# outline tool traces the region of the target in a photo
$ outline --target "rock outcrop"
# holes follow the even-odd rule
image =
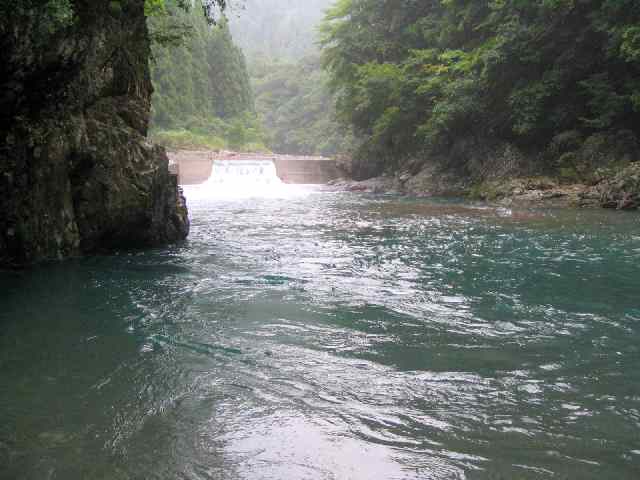
[[[603,207],[608,208],[615,208],[621,210],[634,210],[640,208],[640,162],[636,162],[631,164],[616,174],[613,178],[604,181],[597,187],[600,194],[600,202]]]
[[[146,138],[152,89],[148,71],[149,43],[143,0],[124,0],[117,2],[78,0],[73,2],[73,21],[52,33],[38,34],[35,27],[43,21],[33,11],[19,12],[1,21],[0,61],[4,68],[0,76],[0,238],[0,265],[22,265],[45,259],[60,258],[107,249],[141,247],[176,241],[186,237],[189,226],[185,203],[174,176],[169,174],[167,156],[162,148],[152,145]]]
[[[392,193],[418,197],[433,196],[462,196],[492,202],[546,203],[546,205],[613,208],[621,210],[640,210],[640,139],[628,129],[605,133],[601,132],[585,137],[575,130],[555,135],[551,144],[540,150],[525,151],[511,144],[462,137],[455,140],[447,151],[438,156],[420,159],[407,158],[384,167],[386,161],[375,157],[371,160],[365,158],[341,159],[345,169],[356,181],[333,182],[334,186],[345,190],[375,193]],[[377,176],[371,177],[365,166],[373,169]]]
[[[341,179],[329,182],[329,189],[376,194],[404,195],[414,197],[445,196],[455,196],[505,204],[515,203],[532,205],[543,204],[548,206],[599,207],[623,210],[640,210],[640,162],[636,162],[618,170],[611,169],[607,172],[601,170],[599,174],[601,178],[597,184],[575,183],[568,184],[550,177],[509,177],[472,184],[465,177],[460,178],[432,169],[426,168],[414,176],[407,173],[391,176],[382,176],[360,181]]]

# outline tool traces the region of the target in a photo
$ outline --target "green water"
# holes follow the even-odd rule
[[[75,260],[22,272],[0,272],[0,479],[597,479],[634,479],[640,476],[640,215],[599,211],[513,211],[471,208],[459,203],[299,191],[284,198],[191,198],[193,226],[189,243],[173,248]]]

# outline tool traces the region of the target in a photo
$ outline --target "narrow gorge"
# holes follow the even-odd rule
[[[640,0],[0,0],[0,480],[638,480],[640,459]]]

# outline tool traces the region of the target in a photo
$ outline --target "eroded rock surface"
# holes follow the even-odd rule
[[[623,169],[612,178],[604,181],[597,187],[600,194],[600,202],[603,207],[608,208],[614,208],[624,210],[634,210],[640,208],[640,162],[635,162]]]
[[[59,258],[106,249],[141,247],[176,241],[186,237],[189,226],[185,202],[179,190],[176,177],[169,174],[167,156],[162,148],[152,145],[146,138],[152,89],[148,71],[149,41],[142,0],[119,1],[117,10],[110,2],[74,1],[75,19],[73,24],[48,37],[46,48],[36,43],[30,18],[25,15],[2,21],[0,61],[5,67],[0,75],[0,171],[0,264],[26,264],[45,259]]]

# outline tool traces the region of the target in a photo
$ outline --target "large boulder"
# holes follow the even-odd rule
[[[0,21],[0,62],[4,67],[0,73],[0,166],[0,264],[26,264],[45,259],[60,258],[107,249],[152,246],[186,238],[189,226],[185,204],[175,177],[169,174],[166,153],[146,139],[152,90],[148,69],[149,43],[143,0],[123,0],[119,2],[77,0],[72,3],[75,15],[73,23],[48,36],[43,46],[41,36],[34,34],[34,14],[17,10],[14,16]]]

